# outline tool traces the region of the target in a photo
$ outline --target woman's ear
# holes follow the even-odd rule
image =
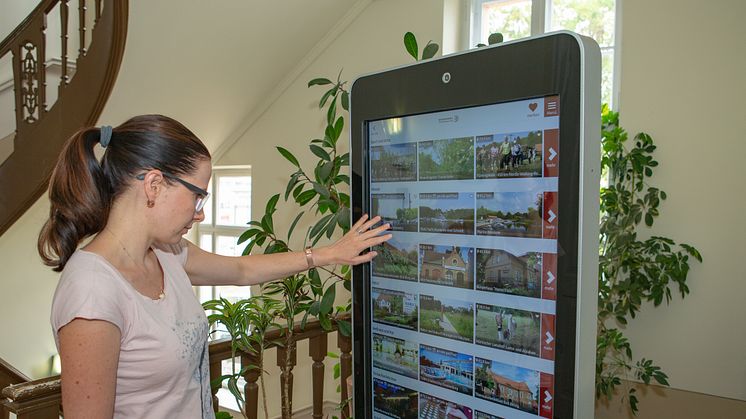
[[[156,169],[153,169],[145,173],[143,181],[143,191],[146,197],[147,201],[146,203],[149,208],[152,208],[157,198],[163,190],[165,179],[161,171]]]

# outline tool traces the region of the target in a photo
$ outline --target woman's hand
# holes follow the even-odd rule
[[[390,228],[390,224],[385,224],[375,228],[370,229],[382,219],[379,215],[369,220],[366,213],[350,228],[350,231],[337,241],[329,246],[318,248],[313,250],[314,256],[314,262],[319,266],[336,264],[355,265],[368,262],[376,256],[377,252],[371,251],[363,255],[360,254],[363,250],[380,244],[390,239],[392,234],[381,234]]]

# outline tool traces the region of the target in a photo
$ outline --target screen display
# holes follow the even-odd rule
[[[369,207],[372,216],[379,215],[392,226],[393,239],[375,249],[379,253],[371,264],[370,297],[372,380],[374,418],[550,418],[553,414],[555,357],[556,274],[557,258],[559,131],[559,95],[367,122]]]

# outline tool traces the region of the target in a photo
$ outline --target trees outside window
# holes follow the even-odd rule
[[[481,43],[487,44],[489,34],[499,32],[503,34],[505,41],[509,41],[559,30],[570,30],[595,39],[601,48],[602,56],[602,102],[608,104],[615,109],[618,98],[618,47],[617,42],[619,29],[617,16],[618,0],[472,0],[471,39],[470,45]]]

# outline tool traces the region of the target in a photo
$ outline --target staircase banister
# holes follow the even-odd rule
[[[17,37],[21,36],[21,35],[33,20],[41,13],[47,13],[61,0],[43,0],[34,8],[20,24],[15,27],[13,31],[8,34],[0,43],[0,56],[5,55],[9,50],[15,41]]]
[[[7,362],[0,357],[0,383],[5,379],[11,382],[21,383],[20,382],[30,381],[30,379],[24,374],[15,368]]]
[[[16,403],[20,403],[34,399],[39,399],[49,395],[60,393],[61,386],[60,375],[49,377],[9,386],[2,390],[2,396]]]
[[[351,317],[350,313],[344,313],[336,317],[332,322],[332,328],[325,331],[318,320],[313,320],[306,323],[304,328],[300,324],[296,324],[293,331],[295,341],[300,341],[304,340],[337,330],[337,321],[348,321]],[[226,359],[230,358],[231,354],[231,340],[228,338],[212,341],[209,346],[209,351],[210,357],[214,357]],[[285,328],[271,328],[265,335],[265,342],[271,342],[278,341],[284,334]],[[275,344],[269,344],[273,347],[278,346]]]

